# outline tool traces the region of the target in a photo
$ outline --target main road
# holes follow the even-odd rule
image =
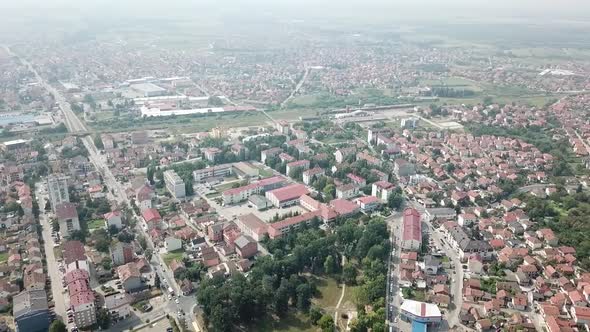
[[[103,177],[105,184],[114,198],[120,206],[130,206],[129,201],[123,188],[113,175],[105,161],[98,152],[93,140],[90,136],[82,136],[81,140],[88,152],[88,157],[91,162]],[[26,60],[11,52],[9,48],[5,47],[8,53],[19,58],[22,64],[26,66],[35,76],[39,84],[43,86],[47,91],[51,93],[58,104],[63,114],[66,126],[71,133],[77,133],[84,134],[88,133],[86,126],[76,115],[72,110],[70,104],[62,94],[61,92],[52,86],[40,76],[34,67]],[[137,229],[141,232],[146,239],[149,247],[154,253],[151,264],[154,271],[166,279],[179,298],[179,302],[178,309],[182,308],[186,313],[192,313],[196,303],[195,297],[183,297],[181,291],[174,279],[172,273],[167,266],[162,260],[145,229],[138,224]],[[190,315],[191,319],[196,322],[196,316]],[[187,323],[188,328],[192,330],[192,325]]]

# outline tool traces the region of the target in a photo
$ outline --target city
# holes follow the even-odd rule
[[[197,22],[178,13],[169,21],[158,16],[158,4],[145,4],[155,17],[105,26],[92,20],[83,24],[66,15],[37,31],[43,24],[5,28],[0,37],[0,331],[54,332],[71,331],[270,331],[376,331],[590,331],[590,66],[586,24],[578,22],[556,20],[544,27],[518,21],[519,34],[491,20],[485,29],[472,21],[472,34],[449,23],[418,23],[409,18],[382,17],[353,1],[342,9],[326,1],[321,4],[336,11],[319,20],[308,8],[266,4],[251,17],[212,3],[206,19]],[[358,9],[357,21],[338,16],[337,10]],[[6,17],[6,24],[28,22],[25,16]],[[474,4],[464,10],[495,9],[494,5]],[[48,14],[64,10],[47,3]],[[523,2],[515,11],[532,8]]]

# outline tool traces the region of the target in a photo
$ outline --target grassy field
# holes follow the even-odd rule
[[[166,129],[178,133],[192,133],[196,132],[207,131],[217,126],[224,126],[225,128],[255,126],[263,125],[270,120],[262,114],[257,112],[244,112],[238,113],[221,115],[195,116],[173,116],[169,117],[145,119],[137,118],[122,117],[105,121],[98,121],[89,123],[93,130],[101,132],[122,132],[132,130],[159,129]]]
[[[6,262],[7,261],[9,256],[8,257],[8,253],[0,253],[0,263]]]
[[[315,281],[316,282],[319,294],[313,301],[320,307],[326,310],[332,311],[336,306],[339,299],[342,291],[340,287],[334,279],[330,278],[316,278]]]
[[[163,254],[163,259],[165,263],[165,264],[169,265],[172,260],[176,259],[181,262],[184,254],[184,251],[181,250],[177,251],[171,252],[164,255]]]
[[[224,183],[220,185],[214,187],[216,191],[221,192],[225,191],[226,190],[231,189],[236,182],[233,182],[229,183]]]
[[[259,175],[263,178],[267,178],[273,176],[273,172],[270,170],[265,169],[263,168],[259,168]]]
[[[266,332],[309,332],[318,331],[318,328],[313,326],[310,322],[308,317],[298,312],[290,312],[287,316],[283,318],[278,321],[274,320],[272,317],[268,317],[264,320],[255,326],[251,327],[253,331]]]
[[[299,120],[299,117],[312,117],[318,115],[318,111],[313,109],[299,108],[294,109],[288,109],[280,110],[269,112],[269,114],[273,119],[280,120]],[[303,98],[303,102],[297,101],[297,104],[303,106],[310,106],[314,104],[316,100],[316,96],[300,96]]]
[[[105,220],[103,219],[96,219],[87,223],[88,229],[90,231],[97,229],[104,228],[105,226]]]

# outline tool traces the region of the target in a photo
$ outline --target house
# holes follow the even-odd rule
[[[81,229],[75,204],[67,202],[57,204],[56,208],[56,217],[60,226],[60,232],[63,237],[68,237],[71,232]]]
[[[291,162],[286,165],[286,174],[291,177],[292,172],[296,169],[300,169],[303,171],[309,169],[310,165],[310,161],[308,160],[300,160],[292,162]]]
[[[266,164],[266,160],[269,158],[275,157],[276,156],[284,150],[280,149],[282,148],[276,147],[274,148],[273,148],[261,151],[261,162],[265,164]]]
[[[420,249],[422,242],[422,236],[421,217],[419,212],[416,209],[408,208],[404,210],[402,226],[402,249],[412,251],[417,251]]]
[[[123,293],[116,293],[104,297],[104,307],[109,314],[113,321],[119,321],[126,318],[130,316],[131,310],[130,304],[133,302],[133,298],[129,294]]]
[[[145,185],[141,186],[138,190],[135,198],[136,204],[140,210],[141,211],[152,208],[152,201],[154,196],[154,192],[153,190],[149,185],[145,184]]]
[[[49,329],[50,319],[47,295],[45,290],[29,290],[20,293],[13,298],[13,317],[18,331],[35,332],[45,332]]]
[[[122,284],[124,290],[129,293],[134,292],[141,290],[144,286],[142,284],[141,278],[141,274],[135,263],[131,262],[124,265],[119,266],[117,269],[117,274]]]
[[[359,187],[353,184],[344,184],[346,185],[341,185],[336,187],[336,197],[340,199],[350,199],[359,195]]]
[[[480,255],[474,254],[475,255],[470,255],[468,259],[468,268],[469,272],[476,274],[481,274],[483,271],[483,263],[482,259]]]
[[[526,295],[521,293],[516,295],[512,297],[511,303],[511,307],[517,310],[521,310],[522,311],[526,310],[528,304],[528,300]]]
[[[411,163],[403,159],[396,159],[394,162],[394,169],[393,171],[395,175],[399,178],[411,176],[416,174],[415,166]]]
[[[180,284],[180,288],[182,292],[183,295],[186,296],[190,295],[193,291],[194,290],[193,285],[191,281],[187,279],[183,279]]]
[[[357,175],[350,173],[346,175],[347,177],[351,182],[352,183],[360,187],[362,187],[366,186],[366,179]]]
[[[241,258],[249,258],[255,256],[258,251],[258,244],[250,237],[246,235],[241,235],[234,242],[236,251]]]
[[[121,211],[113,211],[105,214],[104,215],[106,227],[108,230],[112,227],[116,227],[117,229],[121,229],[122,227]]]
[[[118,242],[113,243],[110,247],[111,260],[114,266],[123,265],[133,261],[134,256],[134,252],[133,245],[127,243],[116,241]]]
[[[325,171],[322,168],[316,167],[315,168],[307,170],[303,172],[303,180],[304,184],[309,185],[317,178],[325,175]]]
[[[486,318],[485,319],[481,319],[476,322],[475,326],[478,331],[488,331],[492,327],[492,323],[490,319]]]
[[[576,324],[581,325],[585,325],[590,324],[590,308],[588,307],[572,306],[570,310],[570,312]]]
[[[356,204],[360,206],[361,211],[366,213],[374,210],[379,207],[380,203],[380,201],[377,197],[373,196],[365,196],[358,198],[355,200]]]
[[[438,269],[440,266],[440,260],[434,256],[428,255],[424,257],[424,269],[425,273],[431,275],[435,275],[438,273]]]
[[[371,195],[376,197],[385,202],[387,202],[388,198],[391,194],[395,188],[393,184],[389,182],[383,181],[379,181],[372,184],[372,191]]]
[[[169,253],[175,251],[180,250],[182,247],[182,241],[179,239],[174,237],[168,236],[170,237],[166,237],[164,242],[166,251]]]
[[[210,241],[217,242],[223,240],[223,231],[224,223],[220,222],[217,222],[207,227],[207,234]]]
[[[338,164],[342,163],[346,160],[348,156],[355,155],[353,154],[357,151],[354,147],[351,147],[347,148],[341,148],[339,149],[334,153],[335,159]]]
[[[153,208],[149,208],[142,210],[141,213],[147,229],[150,230],[161,227],[161,223],[162,219],[158,210]]]
[[[185,271],[187,269],[186,268],[183,262],[176,259],[174,259],[170,262],[169,266],[175,278],[181,273]]]
[[[473,224],[477,222],[477,218],[474,214],[470,213],[463,213],[458,216],[458,224],[461,226],[468,226]]]

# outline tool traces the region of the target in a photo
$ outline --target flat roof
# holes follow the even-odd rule
[[[421,322],[413,321],[412,324],[412,332],[427,332],[427,324]]]
[[[134,89],[146,92],[157,92],[166,91],[165,89],[156,85],[152,83],[142,83],[138,84],[133,84],[131,87]]]
[[[409,313],[417,317],[426,318],[442,318],[442,315],[437,305],[430,303],[421,302],[407,299],[403,302],[401,306],[401,310]]]

